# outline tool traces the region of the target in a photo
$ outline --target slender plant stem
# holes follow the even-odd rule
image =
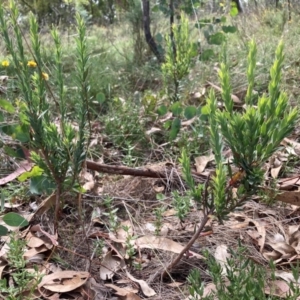
[[[58,221],[60,210],[60,203],[61,191],[62,193],[61,188],[61,183],[56,182],[57,186],[56,193],[55,210],[55,214],[54,227],[55,233],[58,229]]]
[[[193,236],[190,240],[186,245],[175,259],[167,266],[162,275],[162,278],[166,277],[166,276],[180,261],[184,255],[184,254],[188,252],[191,247],[200,235],[200,234],[203,230],[209,218],[209,216],[213,211],[213,209],[212,209],[206,214],[205,214],[199,226],[199,227]]]

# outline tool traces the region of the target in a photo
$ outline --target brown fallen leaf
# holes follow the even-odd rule
[[[133,236],[133,228],[132,224],[130,220],[126,220],[121,222],[119,228],[116,233],[116,237],[117,239],[127,241],[125,240],[129,237],[127,236]],[[128,231],[126,231],[125,232],[124,227],[127,227]]]
[[[95,185],[95,181],[93,180],[85,183],[84,184],[83,186],[82,186],[85,191],[92,191],[94,189]]]
[[[8,80],[10,78],[6,75],[1,75],[0,78],[1,83],[6,83]]]
[[[274,242],[272,243],[266,243],[270,246],[277,252],[281,254],[282,259],[288,259],[292,257],[292,256],[296,254],[296,252],[294,248],[285,242]]]
[[[181,252],[184,247],[178,243],[164,237],[148,236],[144,236],[135,240],[135,245],[141,249],[145,248],[152,249],[158,249],[166,251],[170,251],[177,254],[181,253]],[[203,256],[197,253],[190,251],[189,252],[190,254],[200,259],[205,259]]]
[[[228,249],[228,247],[224,244],[220,245],[218,245],[215,251],[215,252],[214,256],[216,260],[220,265],[222,269],[222,275],[226,275],[227,271],[226,272],[227,261],[231,256],[229,252],[227,251]]]
[[[281,193],[276,195],[275,199],[283,202],[286,203],[298,206],[300,206],[300,191],[285,191]]]
[[[247,220],[248,218],[244,215],[239,214],[235,213],[230,213],[229,215],[230,217],[228,221],[227,222],[226,226],[230,228],[231,229],[240,229],[245,228],[249,226],[249,221]]]
[[[95,184],[95,179],[93,175],[85,170],[83,170],[80,174],[80,183],[81,183],[83,188],[85,191],[89,191],[93,190],[94,187],[96,183]]]
[[[5,203],[4,206],[6,208],[17,208],[21,206],[22,205],[24,204],[20,203],[16,204],[10,203]]]
[[[156,293],[152,288],[151,289],[148,285],[144,280],[141,280],[137,279],[134,277],[126,270],[126,274],[128,278],[135,282],[139,284],[145,296],[150,297],[151,297],[157,294]]]
[[[45,261],[46,255],[47,254],[39,253],[35,255],[30,257],[30,258],[27,259],[27,260],[29,263],[42,265]],[[49,257],[48,254],[47,257]]]
[[[26,237],[27,243],[26,243],[28,247],[32,248],[39,247],[45,244],[45,241],[42,239],[31,234]]]
[[[42,245],[42,246],[29,249],[30,250],[25,251],[24,256],[27,260],[28,259],[38,254],[45,252],[49,250],[45,245]]]
[[[23,299],[30,299],[34,300],[37,299],[41,299],[42,294],[37,290],[33,291],[29,290],[27,291],[23,291],[20,296],[22,300]],[[54,299],[56,298],[47,298],[47,300],[49,299],[50,300],[57,300],[55,299],[59,300],[58,298]]]
[[[90,275],[88,272],[66,271],[61,271],[48,275],[44,276],[38,286],[39,289],[43,287],[44,288],[53,292],[57,292],[62,293],[72,291],[81,286],[86,282]]]
[[[261,254],[265,245],[266,236],[266,232],[265,225],[259,220],[249,219],[249,223],[253,223],[255,226],[260,237],[259,237],[257,241],[259,246],[260,246],[260,252]]]
[[[131,292],[126,295],[126,296],[121,299],[123,300],[141,300],[141,298],[137,295],[133,293],[132,294]]]
[[[181,282],[177,282],[175,281],[166,285],[172,287],[176,288],[181,286],[185,283]]]
[[[287,297],[289,293],[293,294],[293,292],[291,291],[289,286],[285,281],[281,280],[275,280],[266,285],[265,289],[265,293],[269,295],[285,298]]]
[[[197,118],[198,117],[193,117],[193,118],[186,121],[184,121],[180,124],[183,126],[190,126]]]
[[[87,291],[90,295],[91,291],[93,295],[89,298],[88,299],[98,300],[102,300],[106,298],[106,296],[109,291],[108,287],[107,289],[102,283],[95,282],[97,281],[92,277],[90,277],[87,281],[83,287],[84,289],[85,287],[85,296],[87,296]]]
[[[154,191],[158,194],[159,193],[163,193],[165,189],[165,186],[160,184],[154,184],[152,187]]]
[[[282,165],[279,166],[271,169],[271,174],[272,178],[276,179],[277,177],[278,179],[278,176],[282,167]]]
[[[295,176],[291,178],[283,178],[278,180],[279,188],[281,190],[289,190],[294,188],[300,185],[300,180],[299,176]]]
[[[35,213],[36,216],[40,216],[44,214],[46,212],[51,208],[54,207],[56,199],[56,194],[54,193],[52,194],[44,200],[42,202],[39,206]]]
[[[292,225],[288,227],[288,241],[291,246],[294,247],[294,248],[299,255],[300,251],[299,253],[300,250],[299,248],[300,244],[300,234],[299,225]]]
[[[201,90],[197,91],[191,92],[189,95],[191,101],[196,101],[196,103],[199,103],[199,100],[201,104],[202,103],[201,100],[205,100],[206,87],[203,87]]]
[[[0,259],[0,279],[2,279],[2,274],[4,270],[6,267],[7,266],[9,265],[8,261],[2,257]]]
[[[58,244],[58,240],[57,242],[58,237],[57,233],[54,235],[49,234],[49,233],[42,229],[40,225],[38,224],[34,225],[30,228],[31,233],[32,232],[39,232],[46,236],[51,242],[54,246],[57,246]]]
[[[243,102],[235,95],[231,94],[231,99],[232,99],[234,103],[239,104],[243,104]],[[220,92],[223,90],[220,87],[211,82],[207,81],[208,84],[218,91]]]
[[[125,262],[119,257],[115,256],[112,255],[112,251],[108,251],[104,257],[101,263],[100,271],[100,277],[102,280],[106,280],[111,279],[114,275],[116,271],[117,271],[125,266]]]
[[[165,211],[164,211],[162,215],[166,217],[173,216],[177,214],[177,212],[174,208],[170,208],[172,209],[169,209]]]
[[[263,255],[268,261],[272,260],[273,261],[281,260],[281,254],[279,252],[272,250],[274,251],[268,252],[263,253]]]
[[[248,229],[250,230],[246,230],[246,232],[254,241],[255,245],[258,245],[258,242],[261,237],[261,235],[255,230]]]
[[[138,293],[138,290],[137,289],[133,289],[133,288],[129,286],[127,287],[122,287],[122,288],[117,286],[113,284],[105,284],[105,286],[111,288],[116,291],[115,294],[119,296],[126,296],[130,293]]]
[[[0,186],[3,185],[4,185],[12,181],[18,177],[22,174],[31,170],[34,165],[33,163],[26,161],[24,161],[20,163],[20,167],[12,173],[5,177],[0,179]]]
[[[296,282],[296,281],[292,273],[293,272],[288,272],[280,270],[276,271],[275,272],[275,276],[278,277],[279,277],[289,283],[292,282]],[[297,283],[300,283],[300,279],[299,277]]]
[[[7,256],[7,253],[10,249],[8,245],[11,239],[11,237],[9,236],[6,236],[2,237],[2,240],[6,241],[5,242],[3,246],[1,247],[0,252],[0,261],[2,260],[6,260]]]
[[[169,120],[173,117],[173,113],[171,112],[167,112],[162,119],[159,119],[159,122],[163,124],[164,123],[168,120]]]
[[[201,173],[205,170],[207,163],[214,160],[214,155],[212,154],[209,155],[205,156],[200,156],[195,158],[195,164],[197,173]]]
[[[150,130],[146,131],[146,135],[150,135],[154,133],[156,133],[162,131],[161,129],[156,127],[152,127]]]
[[[283,142],[282,143],[282,144],[287,145],[289,144],[290,145],[294,148],[295,152],[299,157],[300,155],[300,143],[297,142],[287,138],[284,138]]]
[[[230,216],[234,216],[235,220],[241,220],[239,221],[241,222],[230,225],[230,228],[234,229],[237,228],[244,228],[249,226],[249,224],[254,224],[256,228],[257,234],[255,233],[250,232],[248,233],[251,237],[255,239],[255,242],[259,245],[261,254],[262,252],[265,244],[266,236],[266,231],[265,226],[261,221],[256,219],[256,220],[249,218],[242,214],[236,213],[231,213]]]

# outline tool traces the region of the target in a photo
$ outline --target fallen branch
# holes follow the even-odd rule
[[[86,164],[87,169],[103,173],[112,174],[127,175],[143,177],[155,178],[166,179],[170,180],[170,178],[177,179],[181,179],[181,172],[176,169],[176,172],[174,172],[175,167],[167,165],[163,166],[156,170],[150,168],[132,168],[124,166],[120,166],[103,164],[97,163],[87,159]],[[30,162],[30,158],[22,163],[18,169],[4,178],[0,178],[0,186],[8,183],[15,179],[19,176],[25,172],[30,171],[34,164]],[[202,183],[206,181],[207,177],[204,175],[196,172],[192,172],[195,182]],[[26,156],[29,157],[30,153]]]
[[[134,176],[154,178],[170,179],[171,171],[174,176],[174,173],[181,174],[181,172],[172,172],[173,167],[166,166],[162,166],[160,170],[156,170],[149,168],[132,168],[124,166],[119,166],[103,164],[97,163],[87,159],[86,164],[87,169],[96,171],[109,174],[129,175]],[[208,178],[203,175],[196,172],[192,172],[194,178],[196,182],[204,182]]]

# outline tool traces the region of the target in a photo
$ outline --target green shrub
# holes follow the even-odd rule
[[[67,112],[66,96],[67,92],[64,82],[61,40],[56,29],[51,30],[54,46],[54,53],[55,64],[50,78],[42,58],[41,44],[37,20],[32,14],[29,18],[30,28],[30,45],[25,44],[25,39],[18,24],[19,12],[14,1],[10,1],[9,15],[0,4],[0,31],[11,57],[12,63],[20,92],[19,98],[21,111],[17,125],[7,125],[8,129],[6,133],[23,143],[27,143],[28,152],[32,161],[37,165],[34,173],[28,173],[29,178],[38,176],[55,184],[56,194],[56,217],[60,208],[60,198],[63,192],[69,191],[78,186],[78,175],[86,155],[86,129],[91,127],[90,122],[89,67],[89,57],[86,40],[86,28],[82,19],[77,14],[76,58],[74,62],[78,92],[78,100],[74,106],[74,112],[71,119]],[[28,61],[26,53],[28,46],[32,59]],[[9,113],[13,114],[8,105],[1,106]],[[78,125],[78,132],[72,125],[72,121]],[[59,122],[55,122],[57,112],[59,116]],[[50,89],[49,79],[54,83]],[[49,97],[54,104],[50,104]]]
[[[145,120],[144,116],[140,113],[140,106],[135,104],[129,100],[125,103],[120,98],[115,98],[105,119],[105,133],[114,146],[122,150],[125,155],[131,153],[133,156],[141,154],[145,146],[146,141],[145,130]]]
[[[272,279],[275,278],[275,270],[271,262],[271,274],[263,267],[256,264],[253,261],[246,257],[246,249],[241,247],[234,251],[230,251],[231,257],[222,265],[210,254],[206,251],[205,255],[207,259],[208,273],[211,278],[215,288],[216,289],[204,296],[204,289],[205,285],[201,278],[200,271],[193,269],[188,277],[189,288],[189,292],[191,296],[191,300],[214,300],[212,299],[226,300],[255,299],[268,300],[282,299],[278,297],[276,291],[276,284],[272,285]],[[291,282],[289,285],[292,293],[284,299],[295,300],[300,296],[300,290],[296,283]],[[295,280],[297,280],[299,276],[299,269],[296,267],[292,267]],[[266,292],[267,288],[270,288],[270,296]]]

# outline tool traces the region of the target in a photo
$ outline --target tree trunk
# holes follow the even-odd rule
[[[174,23],[174,5],[173,0],[170,0],[169,8],[170,12],[170,36],[172,44],[173,49],[173,53],[175,59],[176,57],[176,47],[174,39],[173,25]]]
[[[288,20],[291,21],[291,2],[292,1],[288,0]]]
[[[152,36],[150,28],[150,9],[149,0],[142,0],[143,16],[143,24],[145,37],[146,41],[154,55],[155,55],[160,63],[164,62],[164,58],[162,53],[159,51],[156,43]]]
[[[243,9],[241,4],[240,1],[241,0],[233,0],[231,1],[235,3],[239,13],[243,13]]]

